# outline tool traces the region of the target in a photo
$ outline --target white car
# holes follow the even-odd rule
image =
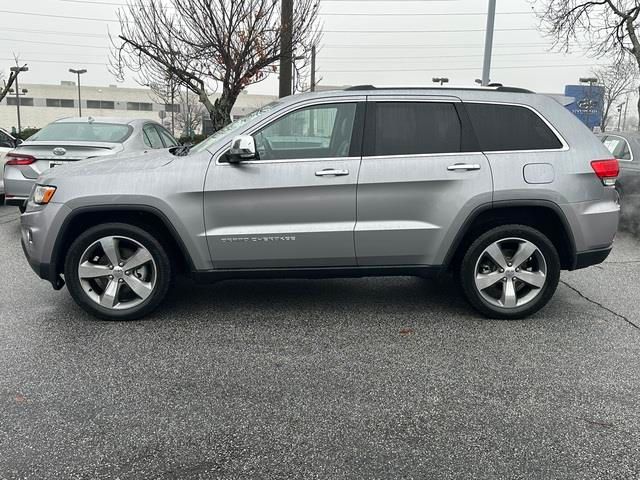
[[[4,169],[4,165],[6,161],[6,154],[10,151],[14,149],[18,144],[23,143],[18,139],[14,138],[11,134],[1,128],[0,129],[0,196],[0,206],[4,201],[4,186],[1,169]]]

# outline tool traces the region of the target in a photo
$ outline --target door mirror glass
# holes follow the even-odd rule
[[[251,160],[256,158],[256,146],[254,138],[249,135],[241,135],[233,138],[231,143],[229,152],[227,154],[228,163],[238,163],[242,161]]]

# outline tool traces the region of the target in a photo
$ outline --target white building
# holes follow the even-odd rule
[[[161,116],[170,117],[172,106],[158,103],[151,90],[143,88],[131,88],[112,85],[105,87],[83,86],[81,88],[81,104],[83,116],[105,116],[129,118],[147,118],[161,122]],[[20,112],[22,128],[40,128],[59,118],[78,115],[78,90],[75,82],[63,81],[58,85],[38,84],[19,84],[20,91],[27,89],[26,93],[20,95]],[[241,117],[277,98],[273,96],[242,93],[238,99],[231,113],[234,118]],[[17,125],[17,110],[15,94],[9,94],[0,104],[0,126],[9,131]],[[176,112],[181,105],[175,105]],[[215,100],[216,96],[212,95],[211,99]]]

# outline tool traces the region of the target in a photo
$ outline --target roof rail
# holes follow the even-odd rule
[[[438,90],[477,90],[488,89],[499,92],[518,93],[536,93],[532,91],[524,88],[504,86],[501,84],[491,84],[487,87],[466,87],[444,86],[405,87],[377,87],[365,84],[366,85],[356,85],[345,88],[344,91],[382,90],[429,90],[433,89]]]

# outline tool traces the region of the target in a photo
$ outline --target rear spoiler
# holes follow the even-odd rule
[[[553,94],[543,94],[555,100],[563,106],[566,107],[574,103],[575,103],[576,99],[575,97],[565,96],[567,95]]]

